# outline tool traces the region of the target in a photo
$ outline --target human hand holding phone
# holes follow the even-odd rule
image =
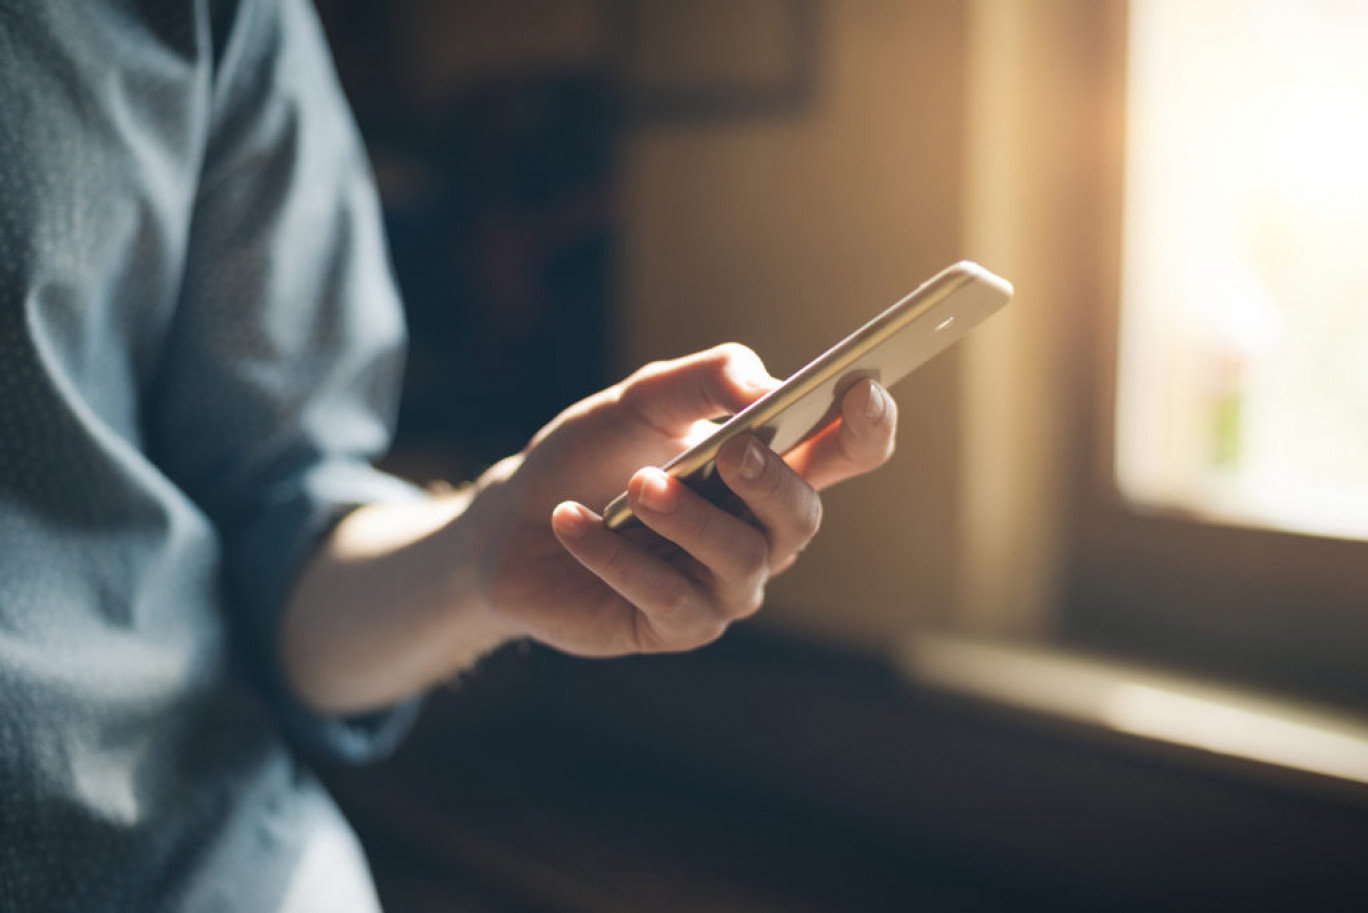
[[[537,435],[523,453],[496,466],[483,478],[468,517],[482,532],[481,586],[486,603],[511,637],[526,636],[575,655],[598,656],[690,649],[716,639],[729,624],[758,610],[769,578],[787,568],[816,531],[822,514],[817,489],[880,466],[892,452],[897,407],[877,384],[866,381],[845,393],[843,421],[790,455],[788,463],[752,437],[735,436],[717,455],[718,473],[746,509],[745,519],[722,509],[655,467],[688,448],[697,422],[739,412],[779,384],[747,348],[729,344],[679,359],[648,365],[620,383],[569,408]],[[604,503],[627,477],[630,503],[643,528],[611,531],[587,504]]]
[[[490,604],[516,622],[520,632],[571,653],[597,655],[687,649],[717,638],[729,623],[758,610],[767,581],[790,566],[821,525],[819,489],[881,466],[892,453],[897,409],[879,379],[892,383],[949,345],[1008,299],[1011,286],[974,264],[961,263],[947,269],[782,384],[767,374],[751,350],[733,344],[646,367],[620,383],[569,408],[535,437],[524,453],[490,474],[509,525],[491,543],[485,577]],[[605,503],[624,477],[628,488],[601,517],[586,505]],[[685,473],[667,470],[706,465],[713,492]],[[735,416],[700,443],[700,421]],[[725,509],[712,502],[720,492],[736,502]],[[645,527],[634,529],[610,522],[613,515]]]

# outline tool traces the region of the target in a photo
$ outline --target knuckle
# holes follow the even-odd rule
[[[718,640],[724,635],[729,625],[728,619],[714,617],[701,624],[692,632],[689,638],[681,643],[681,649],[694,649],[705,646]]]
[[[806,541],[816,535],[821,525],[823,513],[823,507],[821,499],[815,492],[810,492],[800,513],[798,529],[802,539]]]
[[[670,366],[670,362],[663,359],[655,359],[645,364],[633,375],[639,379],[649,379],[654,378],[666,372]]]
[[[689,616],[693,608],[693,596],[689,588],[681,584],[670,584],[662,587],[651,599],[653,612],[665,623],[673,628],[687,626]]]
[[[719,610],[724,620],[728,622],[747,617],[755,613],[763,603],[766,586],[770,577],[770,569],[764,557],[768,555],[768,547],[763,547],[754,553],[759,560],[753,563],[748,560],[745,572],[728,582],[723,592],[719,594]]]
[[[711,623],[705,628],[700,642],[696,645],[701,646],[717,641],[724,635],[728,628],[728,622],[723,620],[716,620]]]
[[[750,617],[759,611],[763,605],[765,600],[765,590],[763,586],[756,586],[750,597],[745,603],[742,617]]]
[[[753,388],[758,384],[762,384],[768,373],[761,358],[750,348],[736,342],[728,342],[715,347],[712,351],[718,371],[716,379],[720,381],[725,376],[729,381],[721,385],[719,391],[726,400],[729,407],[745,406],[745,402],[734,402],[737,395],[736,387]]]
[[[766,578],[760,577],[754,580],[747,586],[738,592],[737,596],[730,604],[727,611],[728,622],[744,619],[752,616],[758,612],[764,603]]]
[[[736,546],[734,553],[739,566],[748,580],[753,580],[765,573],[769,563],[769,542],[759,530],[754,530],[751,534],[746,535]]]
[[[604,555],[600,566],[602,576],[610,578],[620,577],[625,571],[627,564],[627,550],[623,545],[615,544]]]
[[[666,369],[666,362],[655,360],[642,365],[625,378],[621,383],[621,397],[624,401],[635,402],[641,398],[643,387],[647,387]]]
[[[622,382],[618,401],[623,406],[635,412],[642,412],[653,397],[655,379],[659,376],[661,363],[655,362],[642,367]]]
[[[635,652],[646,654],[662,652],[666,647],[659,633],[650,622],[649,618],[643,613],[638,611],[633,614],[632,646]]]
[[[756,352],[746,345],[733,341],[719,344],[712,350],[720,360],[726,363],[735,362],[745,364],[752,367],[758,367],[761,361]]]

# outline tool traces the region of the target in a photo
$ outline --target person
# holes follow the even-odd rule
[[[359,911],[378,907],[356,840],[290,745],[360,762],[399,740],[422,692],[506,641],[527,637],[582,657],[693,649],[759,608],[767,581],[792,563],[820,525],[819,489],[882,464],[891,451],[897,413],[885,391],[866,382],[844,396],[841,422],[784,460],[749,438],[722,451],[718,472],[748,508],[745,518],[723,512],[652,467],[684,448],[695,421],[742,408],[775,384],[751,352],[732,344],[649,366],[566,410],[528,444],[464,490],[436,497],[373,469],[370,461],[387,446],[403,336],[370,175],[315,17],[303,0],[46,4],[0,1],[0,788],[0,907],[6,910]],[[626,481],[645,531],[609,532],[596,512]]]

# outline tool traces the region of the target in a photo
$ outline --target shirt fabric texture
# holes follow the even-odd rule
[[[368,911],[378,908],[363,859],[331,801],[286,745],[286,735],[313,750],[360,762],[394,745],[415,712],[412,704],[363,719],[321,719],[294,702],[280,678],[274,639],[282,604],[303,560],[337,517],[354,505],[422,496],[369,466],[389,441],[404,335],[370,172],[313,11],[301,0],[72,3],[0,0],[0,909],[7,911]]]

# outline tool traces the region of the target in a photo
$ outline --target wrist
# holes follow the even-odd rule
[[[322,712],[362,712],[400,700],[454,675],[515,636],[484,601],[478,573],[480,533],[469,514],[476,494],[473,486],[417,501],[362,507],[345,518],[334,530],[304,571],[285,610],[281,630],[281,657],[287,679],[306,704]]]
[[[508,565],[505,556],[517,526],[518,502],[514,477],[523,460],[523,454],[516,454],[499,461],[484,472],[468,489],[468,501],[458,521],[449,528],[459,541],[454,544],[454,553],[468,556],[468,566],[453,584],[464,591],[473,611],[480,616],[491,637],[499,640],[495,646],[527,637],[528,633],[498,594],[500,573]]]

